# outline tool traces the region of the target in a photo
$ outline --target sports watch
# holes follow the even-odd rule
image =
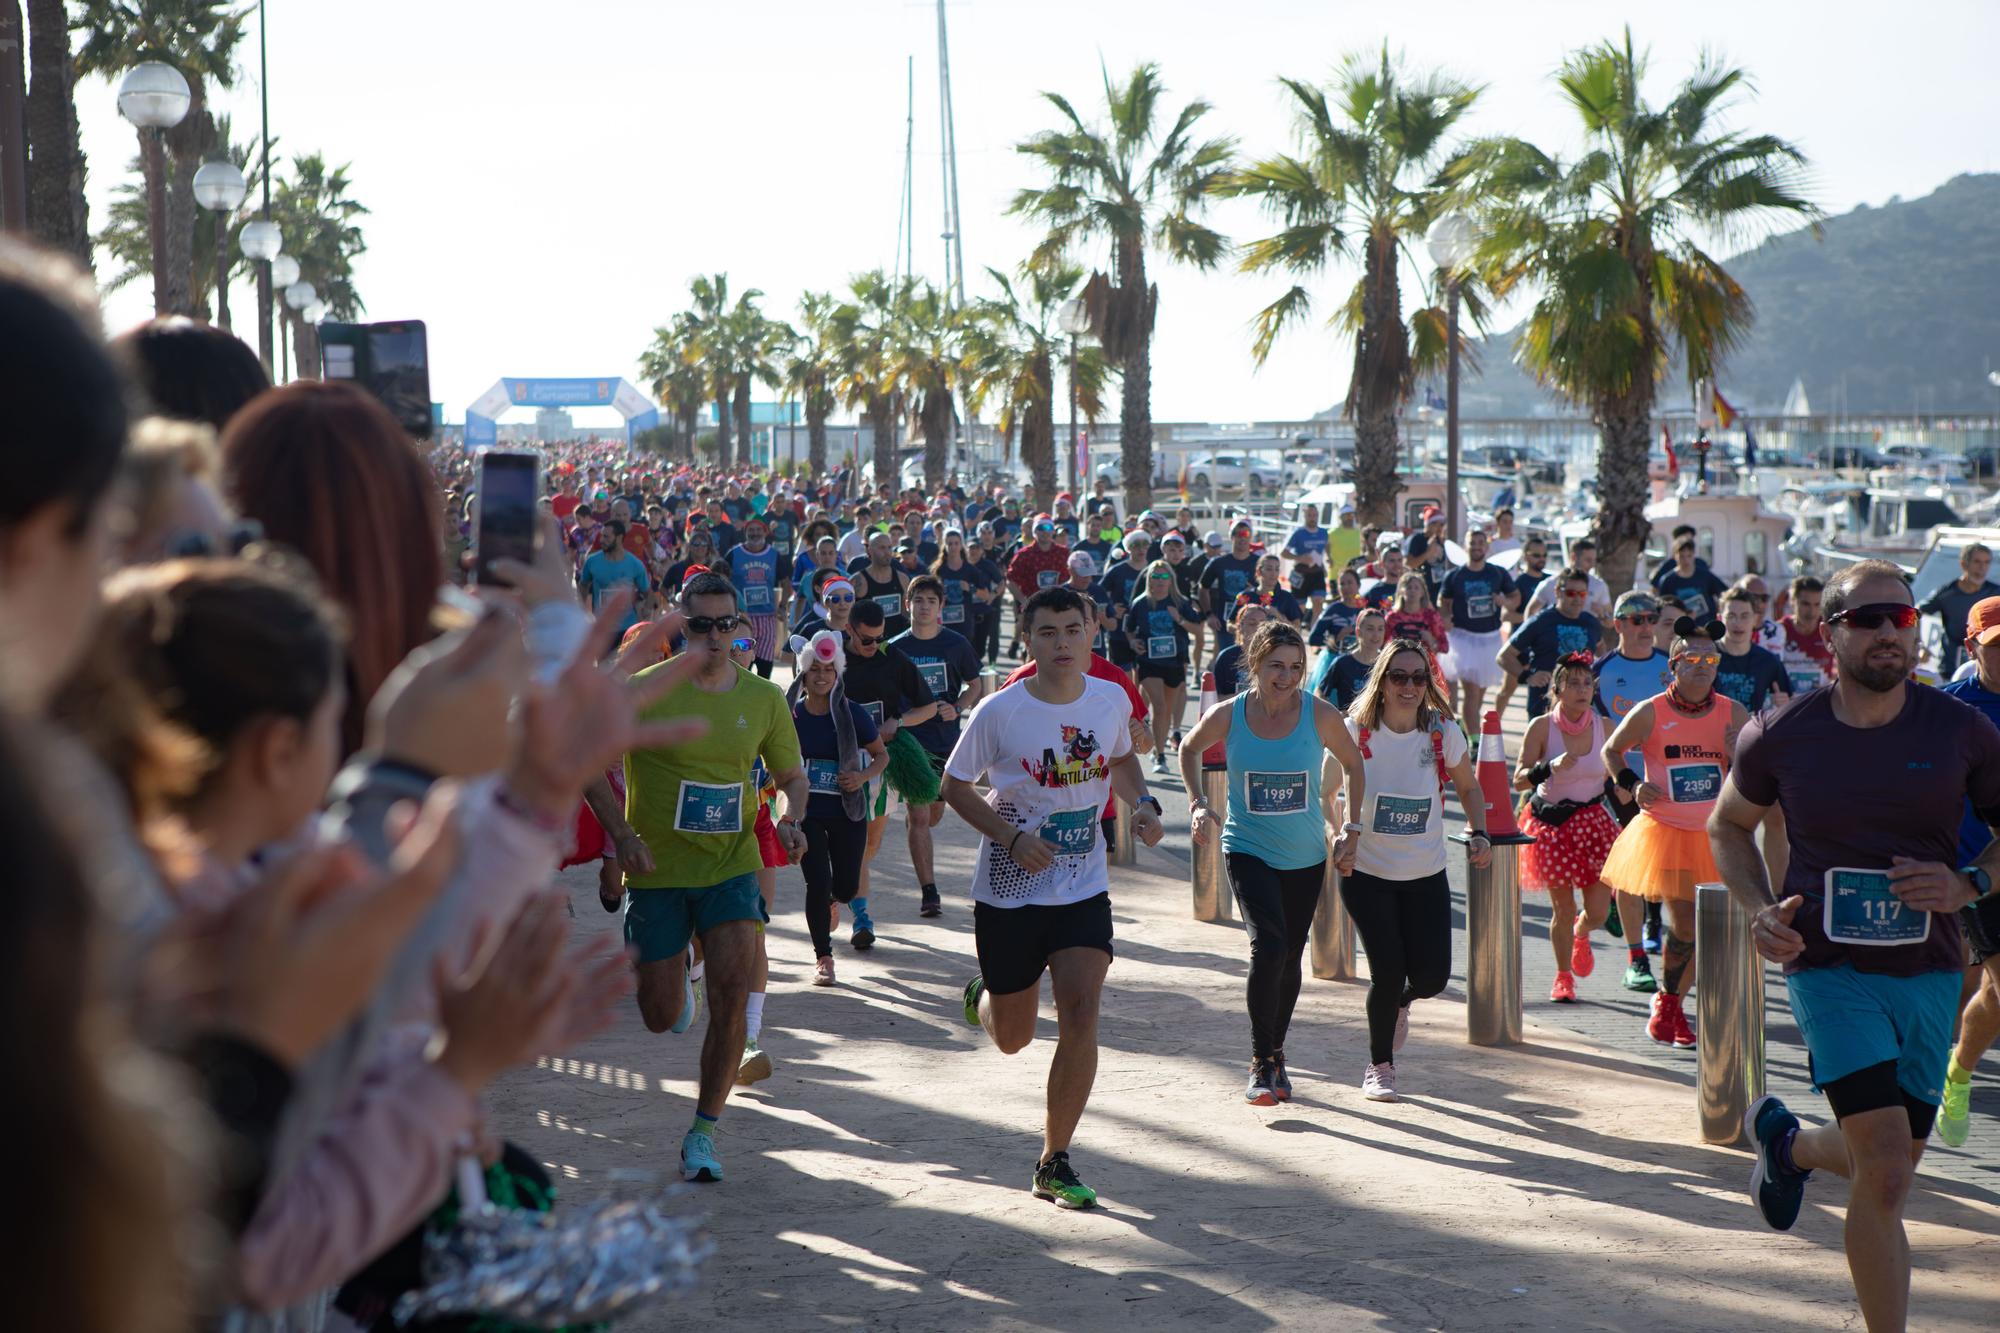
[[[1992,879],[1984,869],[1976,865],[1968,865],[1960,868],[1960,873],[1964,875],[1972,885],[1976,895],[1975,902],[1990,897],[1993,889]]]

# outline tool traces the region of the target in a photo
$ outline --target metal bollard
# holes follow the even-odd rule
[[[1522,1042],[1522,994],[1521,915],[1517,849],[1534,841],[1523,835],[1491,835],[1492,854],[1485,871],[1467,865],[1467,1008],[1468,1042],[1483,1046],[1516,1045]],[[1463,844],[1469,841],[1468,833],[1455,833],[1450,840]]]
[[[1113,838],[1107,849],[1107,864],[1114,866],[1130,866],[1135,864],[1138,843],[1132,828],[1132,807],[1122,797],[1114,796]]]
[[[1217,923],[1233,921],[1233,904],[1224,867],[1224,856],[1218,833],[1207,845],[1192,845],[1191,850],[1191,878],[1194,919],[1201,922]],[[1212,810],[1219,814],[1225,807],[1227,792],[1227,768],[1204,768],[1202,774],[1202,793]]]
[[[1317,979],[1347,981],[1356,979],[1354,926],[1338,893],[1341,875],[1329,849],[1320,897],[1316,907],[1310,937],[1310,962],[1312,974]]]
[[[1696,900],[1696,994],[1700,1039],[1698,1045],[1698,1121],[1703,1142],[1728,1145],[1743,1141],[1742,1118],[1749,1104],[1765,1091],[1764,965],[1752,942],[1751,918],[1723,884],[1698,884]]]

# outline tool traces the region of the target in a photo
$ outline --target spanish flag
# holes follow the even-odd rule
[[[1739,414],[1720,392],[1718,388],[1711,386],[1712,405],[1719,426],[1726,429],[1733,426]]]

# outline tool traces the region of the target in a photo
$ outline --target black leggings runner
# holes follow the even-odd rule
[[[1226,869],[1250,941],[1251,961],[1246,989],[1254,1058],[1262,1062],[1282,1050],[1302,983],[1301,961],[1323,882],[1324,862],[1300,869],[1277,870],[1249,853],[1227,853]]]
[[[1451,905],[1445,871],[1411,881],[1387,880],[1356,871],[1341,878],[1340,894],[1361,939],[1369,964],[1371,983],[1366,1004],[1369,1026],[1371,1064],[1393,1063],[1393,1039],[1399,1010],[1414,1001],[1438,995],[1445,987],[1451,970]]]
[[[806,885],[805,912],[816,958],[832,955],[830,916],[832,902],[850,902],[857,892],[866,839],[867,822],[809,816],[800,822],[808,843],[801,863]]]

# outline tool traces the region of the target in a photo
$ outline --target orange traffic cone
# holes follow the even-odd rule
[[[1218,702],[1217,689],[1213,671],[1204,671],[1202,677],[1198,716],[1205,716]],[[1224,743],[1216,743],[1203,752],[1203,765],[1208,768],[1226,768],[1226,747]]]
[[[1507,760],[1498,711],[1488,710],[1484,715],[1477,760],[1477,778],[1484,799],[1486,831],[1492,836],[1512,836],[1520,833],[1514,812],[1511,770]]]

